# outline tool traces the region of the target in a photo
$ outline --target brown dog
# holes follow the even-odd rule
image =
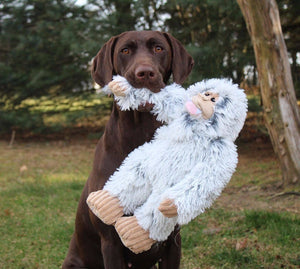
[[[75,231],[72,237],[68,253],[62,268],[99,268],[114,269],[137,268],[156,268],[155,264],[159,261],[159,268],[166,269],[179,268],[181,248],[181,241],[178,226],[170,236],[167,241],[154,245],[149,251],[136,255],[123,246],[113,226],[104,225],[88,208],[86,200],[89,193],[103,188],[104,184],[131,151],[151,139],[156,129],[161,125],[150,112],[151,106],[147,104],[136,111],[120,111],[118,106],[114,103],[111,115],[103,135],[98,143],[95,153],[95,157],[92,171],[86,183],[79,202],[76,218]],[[147,87],[155,93],[164,87],[172,74],[175,82],[181,85],[191,71],[193,64],[193,60],[177,39],[166,33],[150,31],[131,31],[111,38],[102,48],[94,59],[92,73],[93,78],[99,85],[104,86],[112,80],[112,76],[116,74],[122,75],[136,88]]]

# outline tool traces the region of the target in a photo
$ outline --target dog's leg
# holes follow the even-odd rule
[[[73,236],[70,243],[70,247],[66,258],[62,266],[62,269],[77,268],[82,268],[84,267],[84,263],[83,262],[79,256],[78,250],[76,246],[74,234]]]
[[[63,269],[79,268],[100,269],[104,269],[103,264],[103,259],[101,253],[101,245],[100,236],[96,230],[95,230],[90,218],[87,203],[86,205],[87,188],[85,187],[83,191],[82,195],[80,199],[76,217],[76,222],[75,231],[72,237],[70,244],[68,253],[63,265]],[[99,222],[101,221],[97,219],[95,215],[94,219]]]
[[[110,238],[106,238],[109,240],[102,238],[103,239],[101,243],[101,249],[104,261],[104,268],[107,269],[117,269],[115,268],[122,269],[127,269],[126,264],[124,258],[123,252],[124,252],[123,246],[120,242],[117,233],[115,236],[111,234]]]
[[[181,248],[181,241],[180,230],[179,226],[176,226],[175,229],[169,237],[167,241],[168,249],[161,262],[159,262],[159,269],[178,269],[180,268]]]

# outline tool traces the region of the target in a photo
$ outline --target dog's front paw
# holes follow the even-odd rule
[[[133,252],[136,254],[149,250],[151,247],[156,241],[150,238],[149,235],[149,231],[144,230],[138,223],[138,222],[135,216],[130,216],[132,217],[122,217],[118,219],[115,225],[115,228],[123,244]]]

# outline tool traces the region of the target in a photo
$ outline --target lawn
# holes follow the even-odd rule
[[[268,143],[239,144],[239,166],[229,185],[210,210],[182,228],[182,240],[183,246],[181,268],[187,269],[206,268],[300,268],[300,209],[299,196],[287,195],[276,196],[276,194],[291,189],[282,189],[279,166]],[[1,268],[60,268],[67,251],[69,242],[74,229],[74,221],[77,204],[83,187],[91,168],[96,140],[83,140],[42,142],[15,142],[12,147],[8,147],[8,141],[0,141],[0,232],[1,236],[0,247],[0,260]]]

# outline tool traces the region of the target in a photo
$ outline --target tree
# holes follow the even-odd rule
[[[237,0],[244,16],[254,49],[264,110],[264,119],[275,151],[279,159],[282,169],[284,184],[295,183],[299,183],[300,179],[300,115],[292,79],[290,66],[286,47],[282,32],[278,8],[275,0]]]
[[[88,63],[106,41],[112,36],[128,30],[160,30],[170,32],[183,43],[195,59],[195,65],[189,83],[216,76],[230,77],[239,84],[244,78],[245,68],[250,66],[255,72],[255,62],[253,50],[243,17],[238,5],[235,0],[172,0],[168,1],[160,0],[87,0],[87,4],[83,6],[77,6],[74,0],[2,0],[0,6],[0,103],[3,96],[17,103],[28,97],[71,92],[75,89],[80,92],[91,85]],[[292,69],[295,82],[300,81],[299,72],[299,64],[296,59],[299,48],[299,39],[298,0],[278,0],[284,16],[283,25],[286,32],[285,36],[290,55],[293,60]]]
[[[125,31],[134,30],[137,22],[137,17],[133,13],[133,0],[88,0],[89,7],[86,8],[92,13],[91,20],[87,21],[87,24],[93,27],[89,27],[90,31],[95,34],[95,38],[101,38],[106,41],[111,37],[119,34]]]
[[[95,39],[89,38],[90,30],[88,26],[89,12],[82,7],[76,6],[69,1],[57,0],[43,0],[37,1],[33,0],[9,1],[5,0],[0,6],[0,70],[0,97],[11,101],[17,103],[28,97],[45,95],[45,94],[61,92],[69,92],[75,89],[81,89],[90,81],[90,76],[87,71],[88,67],[88,63],[92,57],[90,53],[97,45]]]
[[[282,28],[284,35],[285,40],[289,54],[291,61],[292,59],[291,67],[293,79],[297,97],[300,98],[300,65],[297,61],[297,54],[300,50],[300,19],[299,15],[300,5],[300,0],[279,0],[277,1],[280,13]]]
[[[250,40],[246,30],[246,26],[239,8],[235,0],[205,0],[201,1],[189,0],[179,0],[175,1],[167,1],[160,11],[170,15],[165,24],[167,30],[185,44],[195,60],[191,81],[194,82],[201,79],[219,76],[232,78],[235,82],[240,83],[244,78],[244,66],[255,66],[255,61]]]

